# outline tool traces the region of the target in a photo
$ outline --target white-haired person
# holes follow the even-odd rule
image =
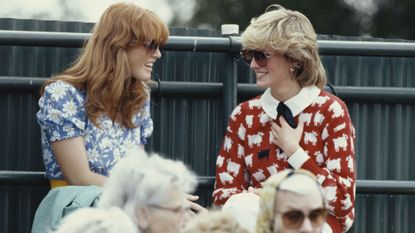
[[[241,36],[243,50],[241,54],[244,60],[256,74],[256,83],[258,87],[266,89],[264,93],[237,106],[230,116],[223,145],[217,157],[215,188],[213,194],[214,205],[221,206],[232,196],[245,191],[258,193],[262,186],[262,182],[275,173],[291,168],[308,170],[318,177],[319,182],[327,194],[329,214],[327,221],[334,233],[346,232],[352,226],[354,219],[355,187],[356,174],[354,141],[355,133],[346,104],[338,97],[324,90],[327,80],[326,74],[318,53],[317,36],[308,18],[299,12],[286,9],[278,5],[271,5],[262,15],[253,19]]]
[[[192,203],[187,200],[187,194],[193,191],[197,183],[196,176],[180,161],[175,161],[164,158],[156,154],[147,155],[145,151],[141,150],[133,154],[131,153],[117,163],[111,171],[107,182],[104,186],[103,192],[98,204],[98,208],[109,208],[112,206],[116,206],[124,210],[137,225],[140,232],[145,233],[177,233],[184,225],[189,218],[190,210]]]
[[[72,213],[64,218],[63,219],[59,228],[52,233],[121,233],[138,233],[138,229],[134,223],[126,213],[117,207],[112,207],[108,209],[86,208],[77,210]]]
[[[206,211],[191,219],[186,225],[184,229],[179,232],[181,233],[251,233],[247,229],[240,225],[238,221],[229,213],[224,212],[216,210],[212,210],[210,211]]]
[[[256,233],[322,233],[331,232],[330,227],[326,223],[326,219],[328,215],[327,200],[317,179],[312,173],[303,169],[292,170],[288,169],[271,176],[264,182],[262,190],[260,192],[260,206],[257,220]]]

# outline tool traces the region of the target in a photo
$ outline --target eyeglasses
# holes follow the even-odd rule
[[[307,216],[303,213],[304,212],[298,210],[294,210],[286,212],[282,214],[282,218],[284,225],[288,228],[292,229],[296,229],[300,228],[305,218],[306,217],[308,217],[310,221],[313,226],[318,226],[323,224],[326,220],[328,214],[328,210],[325,208],[320,208],[312,210]]]
[[[262,51],[254,50],[243,50],[241,53],[241,55],[248,66],[250,65],[253,59],[255,59],[256,63],[260,66],[263,67],[267,66],[267,59],[273,56],[272,54],[269,54]]]
[[[178,214],[181,214],[186,212],[190,210],[190,207],[188,206],[169,207],[162,206],[158,205],[149,205],[149,207],[161,210],[168,211]]]
[[[152,41],[145,41],[143,44],[146,49],[151,52],[155,52],[156,50],[160,48],[160,44],[156,43],[153,39]]]

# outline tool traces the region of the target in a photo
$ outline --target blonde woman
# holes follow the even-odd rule
[[[166,26],[157,15],[132,3],[117,3],[110,6],[104,13],[93,29],[92,34],[75,63],[63,72],[46,81],[41,90],[37,119],[41,129],[43,156],[46,169],[46,177],[50,180],[52,188],[67,185],[93,185],[102,186],[105,181],[109,171],[124,154],[128,149],[143,147],[153,130],[153,123],[150,117],[150,98],[149,89],[145,83],[151,79],[151,74],[155,61],[161,57],[159,46],[165,44],[168,38],[169,32]]]
[[[257,86],[267,89],[262,95],[242,103],[236,107],[230,117],[223,145],[217,159],[215,189],[213,194],[214,204],[222,205],[234,194],[246,191],[256,193],[261,189],[261,183],[271,175],[289,168],[303,168],[315,174],[327,195],[329,203],[329,215],[327,220],[334,233],[347,231],[352,225],[354,218],[355,182],[356,175],[355,171],[354,130],[346,105],[341,99],[325,91],[326,75],[318,53],[316,33],[307,17],[297,11],[288,10],[278,5],[272,5],[266,12],[253,20],[242,35],[242,56],[256,75]]]
[[[261,191],[259,212],[256,227],[256,233],[326,233],[331,232],[330,227],[326,224],[327,212],[327,200],[319,183],[314,175],[306,170],[301,169],[295,170],[288,169],[271,176],[265,181]]]

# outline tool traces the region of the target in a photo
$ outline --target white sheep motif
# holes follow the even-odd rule
[[[222,167],[224,162],[224,157],[220,155],[217,157],[216,165],[219,167]]]
[[[343,117],[344,115],[344,111],[340,104],[336,101],[334,102],[330,105],[328,110],[333,113],[332,118],[334,118]]]
[[[330,98],[326,96],[318,96],[312,104],[312,106],[315,106],[316,104],[320,107]]]
[[[240,157],[244,156],[245,153],[244,148],[242,145],[238,144],[238,153],[237,151],[238,158],[242,158]]]
[[[239,164],[235,163],[230,160],[228,160],[227,166],[227,170],[229,174],[232,174],[233,172],[233,176],[237,176],[239,174],[240,166]]]
[[[314,126],[316,126],[321,125],[321,124],[324,120],[325,119],[324,115],[318,112],[314,115]]]
[[[353,220],[348,216],[346,216],[345,225],[344,229],[350,229],[353,223]]]
[[[314,154],[314,155],[316,159],[316,163],[317,162],[319,166],[323,164],[324,160],[324,156],[323,155],[320,151],[316,151]]]
[[[346,124],[347,123],[343,123],[339,125],[334,128],[334,132],[337,132],[345,128]]]
[[[241,124],[238,130],[238,136],[241,140],[245,140],[246,130],[246,128]]]
[[[259,182],[263,181],[263,179],[264,181],[266,177],[265,176],[262,169],[259,169],[257,172],[253,173],[253,177]]]
[[[309,126],[311,122],[312,114],[310,113],[302,113],[299,115],[299,119],[302,123],[303,121],[305,125]]]
[[[352,184],[352,179],[349,177],[346,178],[348,179],[341,177],[340,176],[339,180],[342,184],[348,188],[350,188]]]
[[[312,143],[312,145],[316,145],[317,141],[317,133],[314,131],[310,132],[305,132],[304,135],[304,143],[307,144]]]
[[[352,205],[351,198],[350,199],[350,194],[346,193],[348,194],[345,194],[345,199],[343,200],[341,200],[342,205],[341,209],[344,210],[345,210],[349,209]]]
[[[251,154],[245,157],[245,163],[247,167],[252,167],[253,159],[253,154]]]
[[[326,166],[328,170],[332,171],[335,170],[339,173],[341,170],[340,158],[336,159],[328,160],[327,162],[327,166]]]
[[[350,171],[350,172],[354,172],[354,158],[353,160],[352,155],[351,157],[350,155],[346,157],[347,165]]]
[[[230,174],[226,172],[221,172],[223,173],[219,173],[219,177],[222,184],[226,184],[227,183],[232,184],[234,179]]]
[[[348,145],[347,141],[348,137],[346,134],[343,134],[341,137],[335,138],[333,140],[334,145],[336,153],[337,152],[339,152],[340,148],[344,151],[348,150],[347,149],[347,145]]]
[[[259,134],[252,135],[248,135],[248,144],[250,148],[252,148],[254,144],[259,147],[262,141],[263,133],[261,132],[257,133]]]
[[[328,201],[331,202],[335,202],[337,198],[336,194],[337,190],[337,187],[335,186],[326,186],[328,187],[324,187],[323,189],[326,195]]]
[[[226,152],[230,152],[229,151],[232,147],[233,142],[231,138],[227,136],[225,136],[224,143],[224,148]]]
[[[253,115],[247,115],[245,118],[246,126],[247,124],[248,128],[252,128],[253,122]]]
[[[241,106],[239,105],[232,111],[231,116],[231,118],[234,122],[236,119],[236,115],[242,114],[241,113]]]

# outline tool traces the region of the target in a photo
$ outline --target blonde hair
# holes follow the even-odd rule
[[[271,233],[273,232],[275,213],[275,207],[277,194],[280,189],[286,191],[296,193],[302,195],[307,195],[313,191],[317,188],[322,196],[323,207],[327,206],[327,201],[322,189],[315,176],[315,175],[308,171],[303,169],[298,169],[294,170],[290,169],[285,170],[271,176],[263,183],[263,187],[260,194],[260,203],[259,212],[256,225],[256,233]],[[305,176],[309,179],[307,185],[299,185],[296,179],[292,179],[289,183],[290,178],[293,178],[300,175]],[[316,181],[310,183],[309,181]]]
[[[191,219],[186,225],[179,233],[249,233],[249,231],[241,227],[237,220],[232,217],[229,213],[222,212],[217,210],[213,210],[204,212]]]
[[[45,86],[58,80],[62,80],[81,90],[85,90],[87,95],[85,106],[88,117],[91,122],[98,126],[98,119],[102,113],[109,116],[111,120],[119,122],[127,128],[133,128],[137,127],[132,121],[133,116],[142,108],[149,97],[149,89],[145,83],[136,79],[130,77],[130,70],[126,50],[129,48],[141,45],[146,41],[153,41],[159,44],[166,44],[169,34],[168,28],[155,13],[131,3],[117,3],[110,6],[103,14],[99,22],[94,26],[91,36],[85,45],[78,58],[73,65],[62,73],[55,76],[45,82],[41,89],[41,95],[43,95]]]
[[[281,6],[275,4],[270,6],[266,9],[265,13],[256,18],[252,19],[250,24],[242,35],[242,44],[245,49],[259,50],[266,48],[271,48],[282,55],[293,65],[295,78],[301,87],[315,85],[322,89],[326,84],[326,74],[318,53],[317,40],[317,36],[312,25],[306,16],[297,11],[288,10]]]

